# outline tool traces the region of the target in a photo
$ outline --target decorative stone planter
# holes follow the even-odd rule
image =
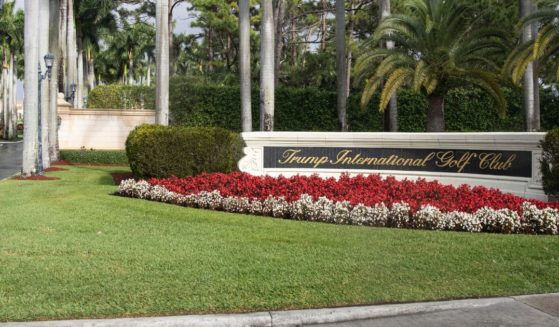
[[[494,188],[528,198],[547,200],[542,187],[539,169],[541,152],[539,145],[545,133],[345,133],[311,132],[251,132],[241,134],[247,145],[244,151],[246,156],[239,161],[239,170],[256,175],[287,176],[301,174],[318,174],[325,177],[338,176],[342,173],[356,174],[361,173],[365,174],[372,173],[403,179],[412,179],[423,178],[457,186],[462,184],[477,185]]]

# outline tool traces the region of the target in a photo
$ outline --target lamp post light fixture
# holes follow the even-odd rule
[[[52,69],[54,62],[54,55],[51,53],[49,53],[44,56],[44,60],[47,71],[42,75],[40,62],[38,71],[39,75],[38,84],[38,157],[37,155],[38,161],[37,165],[39,173],[42,173],[43,169],[42,146],[42,110],[42,95],[41,97],[42,89],[42,81],[48,78],[50,82],[52,74]]]

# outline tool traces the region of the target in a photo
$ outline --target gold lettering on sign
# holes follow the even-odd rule
[[[456,168],[458,173],[462,172],[470,162],[472,158],[477,157],[477,153],[466,152],[459,158],[455,158],[454,151],[449,151],[443,152],[441,151],[436,154],[438,160],[434,163],[439,167],[443,168],[445,167],[452,168]]]
[[[428,167],[434,161],[435,166],[441,168],[446,168],[462,174],[474,159],[479,169],[483,170],[504,171],[510,169],[517,157],[516,153],[506,157],[502,152],[459,151],[458,155],[455,150],[436,150],[423,157],[413,157],[413,155],[406,157],[402,157],[393,154],[385,157],[368,157],[351,149],[344,149],[337,152],[332,158],[327,155],[306,156],[301,154],[302,149],[287,149],[283,153],[278,161],[279,164],[296,164],[311,165],[315,168],[319,168],[325,164],[332,165],[387,166],[406,167]]]
[[[514,154],[510,155],[507,159],[503,161],[503,155],[500,153],[481,153],[479,156],[480,160],[479,167],[480,169],[497,170],[508,170],[512,165],[517,156]]]
[[[297,156],[302,151],[300,150],[289,149],[284,152],[282,156],[283,160],[279,160],[278,163],[281,164],[299,163],[300,164],[313,164],[315,168],[329,161],[327,156],[317,157],[319,156]]]

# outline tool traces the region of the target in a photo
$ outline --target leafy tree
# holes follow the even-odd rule
[[[436,0],[409,0],[405,3],[408,10],[406,14],[394,14],[383,20],[371,38],[365,43],[364,52],[358,60],[355,70],[358,76],[358,82],[367,79],[362,97],[362,105],[367,105],[373,94],[380,86],[383,79],[387,77],[381,93],[380,110],[384,110],[393,94],[401,87],[407,86],[425,95],[428,101],[427,122],[427,132],[444,131],[444,96],[453,88],[468,86],[480,88],[494,98],[501,113],[505,112],[506,103],[499,85],[500,75],[500,64],[494,59],[506,50],[504,34],[493,28],[486,28],[478,23],[467,7],[452,1]],[[398,46],[393,49],[384,49],[377,47],[380,41],[393,41]]]

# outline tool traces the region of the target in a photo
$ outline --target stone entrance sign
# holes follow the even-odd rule
[[[372,173],[399,178],[438,180],[442,183],[457,185],[464,184],[496,187],[504,191],[530,198],[547,199],[542,189],[539,173],[539,141],[544,138],[545,133],[324,133],[302,132],[253,132],[242,134],[247,146],[244,151],[246,155],[239,163],[239,168],[243,171],[256,175],[289,176],[299,174],[318,174],[324,176],[336,176],[342,173]]]

